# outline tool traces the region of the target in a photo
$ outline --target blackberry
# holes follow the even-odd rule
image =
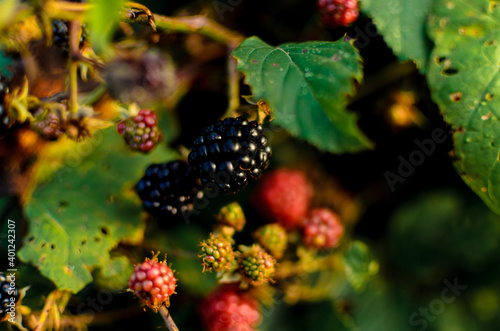
[[[208,187],[215,184],[221,194],[233,194],[245,187],[249,181],[256,181],[269,164],[271,152],[267,137],[263,133],[263,127],[255,121],[249,122],[241,116],[237,118],[228,118],[204,129],[201,135],[194,140],[193,149],[189,155],[188,159],[196,175],[200,178],[203,185]]]
[[[8,86],[4,76],[0,74],[0,137],[4,136],[5,135],[12,124],[13,121],[9,114],[8,110],[5,104],[5,97],[8,92]]]
[[[53,45],[54,45],[62,50],[64,56],[68,58],[70,51],[70,45],[69,26],[69,22],[62,20],[55,20],[52,22],[53,28]],[[81,48],[85,45],[86,35],[82,25],[82,30],[80,42],[79,47]]]
[[[11,302],[17,302],[19,299],[19,293],[17,289],[11,290],[10,283],[6,276],[3,272],[0,272],[0,321],[3,320],[11,308],[12,306]]]
[[[203,197],[203,191],[199,189],[191,167],[183,161],[178,160],[166,163],[150,165],[146,170],[144,175],[137,185],[136,190],[143,203],[144,209],[155,216],[160,217],[171,215],[183,214],[193,210],[193,202],[195,198],[200,199]]]

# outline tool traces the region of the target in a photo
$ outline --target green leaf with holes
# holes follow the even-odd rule
[[[410,60],[414,61],[417,67],[421,72],[425,73],[428,59],[432,48],[432,44],[429,40],[426,34],[426,23],[430,8],[433,0],[421,0],[417,1],[401,0],[362,0],[360,3],[361,11],[372,18],[377,30],[383,37],[386,42],[400,60]],[[358,31],[359,36],[357,36],[358,41],[361,45],[370,43],[370,39],[375,36],[374,29],[367,25],[364,30]]]
[[[38,186],[24,208],[29,220],[29,230],[25,238],[23,247],[19,252],[19,258],[36,266],[42,274],[52,280],[58,288],[77,292],[92,280],[91,272],[95,269],[105,269],[112,266],[114,270],[124,270],[123,259],[112,260],[109,252],[121,242],[138,243],[143,239],[144,225],[141,215],[141,206],[132,188],[150,163],[166,161],[173,158],[173,153],[159,147],[152,153],[146,156],[134,154],[128,151],[122,138],[112,128],[94,133],[93,142],[80,149],[78,144],[72,152],[71,162],[57,172],[52,181]],[[104,278],[111,278],[116,276],[109,270],[103,274]]]
[[[298,44],[284,44],[278,47],[272,47],[255,36],[245,40],[232,54],[238,61],[238,69],[246,75],[246,82],[251,86],[254,101],[265,100],[272,110],[275,117],[274,122],[296,136],[306,140],[320,149],[334,153],[357,152],[372,147],[371,143],[357,126],[356,116],[347,110],[348,96],[353,95],[355,91],[355,81],[361,81],[362,77],[361,58],[352,43],[342,39],[335,42],[310,42]]]
[[[484,201],[494,211],[500,214],[500,81],[500,10],[495,2],[486,0],[468,1],[459,1],[437,0],[434,4],[429,23],[429,34],[435,43],[435,47],[432,52],[427,76],[434,101],[438,104],[446,122],[453,128],[454,150],[453,154],[456,168],[464,180]]]
[[[359,290],[363,289],[365,285],[370,279],[374,275],[378,272],[379,267],[378,262],[374,260],[369,248],[363,243],[359,241],[353,241],[344,253],[343,257],[345,276],[354,289]]]

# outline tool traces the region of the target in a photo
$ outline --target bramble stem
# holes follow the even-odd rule
[[[160,313],[162,316],[165,322],[166,326],[169,330],[170,331],[179,331],[179,330],[176,325],[168,311],[163,305],[160,309]]]
[[[52,309],[52,307],[56,305],[56,301],[59,297],[61,293],[57,290],[54,290],[54,291],[50,293],[46,300],[41,314],[36,327],[35,331],[39,331],[44,330],[44,327],[48,317]]]
[[[217,42],[223,43],[229,46],[239,45],[244,40],[244,36],[223,26],[208,18],[202,15],[182,17],[170,17],[154,14],[155,23],[158,30],[168,33],[196,33],[211,39]],[[143,16],[139,16],[134,18],[125,16],[124,21],[128,23],[137,23],[146,25],[150,25],[148,18]]]
[[[229,102],[228,109],[224,117],[235,117],[235,112],[240,106],[240,93],[239,82],[240,80],[239,73],[236,68],[237,67],[237,63],[236,59],[231,56],[232,51],[235,49],[229,47],[229,56],[227,61],[228,79],[228,86]]]

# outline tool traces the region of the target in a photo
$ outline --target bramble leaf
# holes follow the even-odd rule
[[[446,122],[453,127],[455,167],[464,180],[483,200],[494,211],[500,215],[500,98],[500,24],[500,14],[496,2],[484,0],[470,2],[437,0],[434,5],[429,24],[429,33],[436,45],[432,53],[427,76],[434,101],[438,104]]]
[[[429,11],[433,0],[421,0],[417,1],[399,0],[362,0],[360,4],[362,12],[371,17],[378,31],[400,60],[410,60],[414,61],[418,69],[424,74],[427,67],[427,62],[432,48],[432,44],[428,39],[426,33],[426,24]]]
[[[29,231],[25,238],[23,247],[19,252],[19,258],[36,266],[42,274],[52,280],[58,288],[77,292],[93,279],[91,273],[96,268],[105,268],[113,265],[119,269],[123,267],[123,261],[111,259],[109,252],[121,242],[136,243],[141,241],[144,233],[144,225],[141,219],[141,207],[134,192],[133,187],[142,174],[147,165],[154,162],[164,162],[173,158],[173,153],[159,148],[147,156],[134,154],[128,151],[120,136],[111,128],[94,134],[103,134],[93,146],[93,150],[75,150],[76,154],[80,153],[88,156],[73,164],[69,164],[62,168],[50,182],[38,186],[25,207],[29,223]],[[104,273],[105,278],[114,277],[113,272]]]
[[[238,69],[246,75],[246,81],[252,89],[254,100],[265,100],[271,108],[275,117],[274,122],[296,136],[306,140],[320,149],[335,153],[356,152],[370,148],[372,144],[357,126],[355,114],[346,110],[348,96],[355,93],[354,83],[362,79],[361,58],[352,43],[341,39],[335,42],[310,42],[298,44],[284,44],[278,47],[272,47],[255,36],[245,40],[232,54],[238,61]]]

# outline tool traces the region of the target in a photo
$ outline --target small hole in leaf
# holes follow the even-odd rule
[[[487,93],[485,97],[485,98],[487,101],[491,101],[493,98],[493,94],[489,93]]]
[[[97,236],[94,238],[95,242],[100,242],[101,240],[102,239],[98,236]]]
[[[495,142],[493,141],[490,142],[490,147],[495,148]]]
[[[33,242],[35,240],[35,236],[33,235],[32,235],[28,238],[28,242]]]
[[[59,207],[67,207],[69,204],[69,202],[65,201],[60,201],[59,203]]]
[[[47,256],[43,256],[40,258],[40,262],[42,262],[43,263],[46,257]]]
[[[449,76],[450,76],[454,75],[458,73],[458,70],[451,68],[447,68],[442,71],[442,75]]]
[[[46,243],[42,243],[41,248],[44,248],[46,245]]]
[[[490,11],[492,11],[492,12],[496,10],[498,6],[498,3],[496,1],[492,1],[490,4],[489,9],[490,7]]]
[[[106,227],[102,226],[104,227],[100,227],[102,228],[100,229],[103,234],[104,235],[108,235],[109,231]]]
[[[489,40],[485,42],[484,45],[485,47],[489,47],[493,46],[497,44],[497,42],[493,40],[494,41]]]
[[[464,127],[460,126],[459,126],[456,131],[458,133],[464,133],[465,131]]]
[[[82,239],[81,244],[82,246],[86,244],[87,243],[87,239],[83,238],[85,239]]]
[[[77,250],[78,255],[79,254],[81,254],[81,250],[79,247]]]
[[[51,249],[54,250],[56,246],[54,245],[56,244],[51,244]]]
[[[441,65],[447,58],[444,56],[440,57],[436,57],[435,60],[435,61],[437,65]]]
[[[453,102],[457,102],[461,101],[462,97],[462,92],[458,92],[450,94],[450,98]]]

